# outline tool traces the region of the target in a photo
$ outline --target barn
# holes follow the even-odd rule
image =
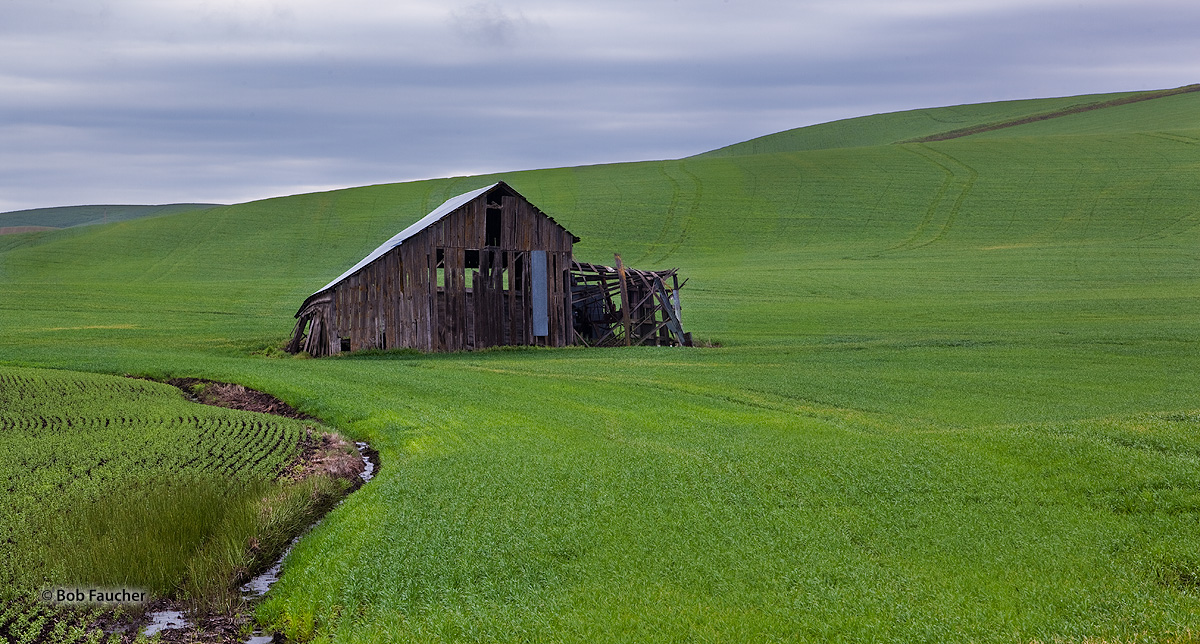
[[[308,297],[296,313],[297,323],[287,350],[319,356],[366,349],[411,348],[426,352],[470,350],[502,345],[566,346],[573,343],[570,278],[573,244],[580,240],[502,181],[452,198],[375,249],[347,271]]]
[[[573,244],[580,240],[505,183],[499,182],[452,198],[375,249],[347,271],[308,297],[300,306],[288,351],[320,356],[367,349],[411,348],[426,352],[473,350],[502,345],[563,346],[578,344],[591,346],[676,345],[692,343],[679,322],[679,282],[675,270],[641,271],[623,266],[616,255],[617,268],[573,261]]]

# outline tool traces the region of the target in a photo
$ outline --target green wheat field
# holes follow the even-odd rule
[[[794,130],[680,160],[551,169],[366,187],[0,237],[0,436],[5,445],[0,542],[6,567],[11,594],[88,577],[183,593],[188,576],[115,579],[123,570],[52,567],[54,549],[31,541],[29,531],[65,539],[44,517],[58,486],[72,494],[104,496],[98,482],[140,461],[147,486],[182,477],[177,443],[163,444],[158,419],[210,415],[175,428],[194,434],[229,416],[242,423],[273,423],[270,441],[301,434],[304,424],[244,413],[174,409],[168,387],[94,374],[207,378],[262,389],[379,451],[382,470],[298,543],[256,617],[293,640],[323,642],[1188,642],[1200,640],[1200,91],[1090,110],[939,142],[908,142],[932,135],[1124,97],[1131,93],[949,107],[867,117]],[[522,349],[439,355],[381,351],[314,361],[281,353],[300,301],[443,199],[503,179],[576,235],[579,260],[681,270],[684,325],[708,348]],[[262,438],[205,434],[260,494],[291,453],[284,444],[253,466],[238,450],[267,450]],[[89,425],[88,440],[28,422],[35,417],[137,417],[138,422]],[[23,390],[88,383],[41,406],[21,403]],[[112,400],[114,396],[154,396],[153,411],[121,412]],[[119,452],[104,466],[87,467],[101,448]]]

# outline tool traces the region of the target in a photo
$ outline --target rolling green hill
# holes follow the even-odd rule
[[[62,228],[105,223],[188,212],[216,207],[216,204],[168,204],[164,205],[93,205],[40,208],[6,212],[0,213],[0,228],[31,227]]]
[[[363,187],[31,236],[0,247],[0,363],[100,372],[204,377],[262,388],[380,449],[382,471],[298,544],[259,616],[294,638],[333,642],[416,641],[1191,641],[1200,636],[1200,341],[1199,111],[1187,112],[1195,93],[1108,107],[948,141],[896,144],[913,138],[1111,99],[1110,95],[924,110],[817,126],[683,160],[580,167]],[[451,355],[381,354],[310,360],[278,357],[301,299],[446,198],[489,183],[501,177],[578,236],[577,257],[606,262],[617,251],[633,267],[681,267],[685,327],[717,348],[510,350]]]
[[[998,102],[906,111],[861,117],[804,127],[756,138],[698,155],[702,158],[776,153],[848,147],[874,146],[905,142],[927,142],[967,136],[1007,137],[1024,135],[1028,132],[1039,135],[1126,133],[1195,128],[1200,86],[1191,85],[1175,89]],[[1154,101],[1154,105],[1138,105],[1146,101]]]

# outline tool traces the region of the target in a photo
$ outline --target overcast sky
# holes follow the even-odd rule
[[[594,0],[582,3],[535,0],[82,0],[0,0],[0,210],[93,203],[233,202],[338,187],[484,172],[681,157],[768,133],[841,118],[907,109],[998,100],[1173,87],[1200,81],[1200,3],[1191,0]]]

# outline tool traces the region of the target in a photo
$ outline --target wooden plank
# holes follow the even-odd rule
[[[523,264],[520,279],[520,285],[521,301],[520,305],[521,315],[521,324],[523,343],[529,345],[537,344],[532,334],[532,316],[530,315],[532,282],[529,267],[529,250],[522,253]]]
[[[490,253],[491,257],[491,286],[489,290],[491,323],[493,346],[499,346],[504,344],[503,323],[503,251],[493,249]]]
[[[362,307],[363,307],[360,275],[356,275],[351,278],[350,284],[352,301],[352,308],[350,312],[350,323],[348,336],[350,340],[350,350],[353,351],[360,349],[361,339],[361,327]]]
[[[357,276],[352,276],[348,281],[347,287],[350,306],[348,312],[348,323],[346,331],[346,337],[350,340],[349,350],[354,351],[355,337],[357,333],[358,319],[361,307]]]
[[[403,251],[401,255],[401,278],[404,285],[404,296],[402,300],[400,312],[402,329],[403,346],[409,348],[415,348],[415,315],[413,303],[413,276],[416,265],[415,256],[411,253],[412,247],[402,247]]]
[[[418,324],[418,307],[420,287],[419,283],[420,261],[418,254],[419,244],[405,244],[403,258],[405,286],[406,293],[404,307],[406,329],[406,347],[415,349],[419,347]]]
[[[441,299],[443,303],[441,323],[442,350],[449,351],[455,350],[454,324],[456,309],[454,282],[454,263],[455,248],[443,248],[443,285]],[[453,231],[454,226],[448,226],[447,231]]]
[[[374,348],[377,330],[374,324],[374,312],[373,308],[374,300],[374,292],[375,283],[371,278],[373,275],[372,266],[361,272],[363,293],[364,300],[362,313],[363,319],[363,348],[367,349]]]
[[[571,275],[572,258],[569,247],[565,252],[560,251],[561,262],[560,267],[560,273],[563,277],[563,291],[562,296],[564,315],[564,341],[563,346],[569,346],[575,344],[575,337],[573,307],[573,295]]]
[[[430,267],[432,260],[430,256],[432,249],[428,235],[423,237],[420,242],[420,270],[417,276],[419,287],[420,299],[417,304],[417,313],[419,321],[417,348],[422,351],[431,351],[430,322],[431,318],[430,311],[431,306],[430,283]]]
[[[459,351],[469,349],[468,339],[468,310],[465,258],[465,249],[457,249],[456,258],[458,269],[456,276],[456,288],[458,292],[457,296],[459,304],[457,327]]]
[[[380,337],[379,315],[380,307],[380,291],[381,285],[379,279],[380,274],[378,261],[371,265],[367,278],[369,302],[367,311],[369,316],[368,327],[369,348],[378,348]]]
[[[565,331],[563,323],[562,290],[561,255],[557,252],[549,252],[552,287],[550,306],[552,313],[553,346],[560,347],[564,345]]]
[[[334,287],[333,296],[334,294],[334,303],[333,318],[327,321],[327,326],[332,323],[333,329],[327,329],[327,332],[332,331],[336,336],[344,326],[343,318],[345,309],[344,299],[345,297],[345,290],[342,284]]]
[[[428,238],[422,235],[420,239],[414,242],[416,265],[413,273],[414,287],[414,296],[413,309],[415,326],[414,331],[415,335],[413,347],[422,351],[429,351],[430,342],[428,337],[429,325],[429,266],[430,262]]]
[[[550,252],[552,260],[551,273],[554,286],[551,306],[553,314],[554,346],[559,347],[564,346],[565,338],[564,311],[562,303],[563,290],[561,264],[561,252]]]
[[[666,317],[668,329],[675,335],[675,339],[679,344],[683,345],[683,331],[681,323],[678,317],[678,302],[670,303],[663,284],[660,279],[657,284],[657,289],[660,300],[663,306],[664,317]],[[675,295],[679,293],[676,290]]]
[[[515,221],[518,217],[514,207],[514,199],[509,196],[504,196],[500,198],[501,212],[501,219],[499,248],[507,248],[512,246],[514,228],[513,227]]]
[[[430,243],[429,290],[430,313],[429,326],[429,351],[433,352],[442,351],[440,340],[441,318],[437,290],[437,253],[438,247],[434,245],[431,238]]]
[[[400,254],[398,249],[391,254],[392,303],[390,307],[391,317],[389,330],[390,348],[401,348],[402,331],[401,326],[400,308],[404,295],[403,290],[402,267],[400,260]]]
[[[528,251],[534,249],[532,242],[533,227],[530,225],[524,225],[520,227],[518,235],[519,240],[516,245],[519,250]]]
[[[456,325],[458,304],[455,271],[458,263],[456,259],[459,249],[447,246],[444,250],[444,284],[443,291],[446,304],[445,315],[442,320],[445,340],[443,350],[450,351],[458,350],[456,333],[457,329]],[[447,230],[451,237],[457,234],[458,225],[448,225]]]
[[[395,317],[396,287],[394,267],[396,262],[397,251],[393,249],[386,254],[382,263],[384,271],[383,290],[384,297],[382,302],[383,326],[383,349],[391,349],[396,341],[396,336],[394,328]]]
[[[488,260],[487,285],[485,289],[487,304],[487,325],[489,346],[497,346],[503,343],[502,337],[500,309],[498,302],[501,290],[498,286],[499,277],[502,269],[500,262],[499,252],[494,249],[487,250]]]
[[[492,322],[489,298],[490,282],[491,252],[487,250],[481,249],[479,254],[480,258],[480,264],[474,290],[476,294],[476,340],[478,348],[485,348],[493,346],[491,328]]]
[[[388,328],[390,322],[390,313],[391,275],[389,269],[391,265],[390,255],[394,252],[385,253],[378,263],[380,267],[379,284],[379,290],[380,298],[378,306],[378,318],[380,341],[379,347],[386,350],[389,339]]]
[[[411,299],[411,286],[408,279],[409,249],[403,245],[398,249],[397,268],[400,295],[397,305],[397,330],[398,334],[397,347],[411,347],[410,335],[411,321],[410,303]]]
[[[629,306],[629,297],[625,270],[619,254],[615,254],[615,258],[620,290],[622,317],[622,321],[625,337],[625,346],[630,346],[631,324]]]
[[[474,230],[472,243],[470,247],[477,249],[481,248],[485,245],[486,237],[486,215],[487,201],[485,197],[474,202],[474,206],[477,214],[475,230]]]
[[[463,220],[462,226],[463,238],[460,242],[463,248],[469,248],[474,247],[471,242],[475,238],[476,228],[476,224],[478,209],[477,204],[481,200],[477,199],[463,206],[462,216]]]
[[[464,252],[462,248],[451,248],[446,250],[452,262],[451,288],[449,292],[452,296],[453,310],[450,321],[451,327],[451,343],[453,351],[462,351],[465,347],[464,319],[465,320]]]
[[[369,278],[369,287],[370,303],[368,311],[370,318],[369,322],[370,348],[381,348],[381,328],[380,321],[381,307],[382,275],[380,262],[375,262],[371,267]]]
[[[517,305],[515,274],[516,270],[516,253],[510,250],[505,253],[507,267],[508,283],[505,296],[507,308],[505,329],[507,337],[506,342],[511,345],[520,345],[520,334],[517,322]]]

